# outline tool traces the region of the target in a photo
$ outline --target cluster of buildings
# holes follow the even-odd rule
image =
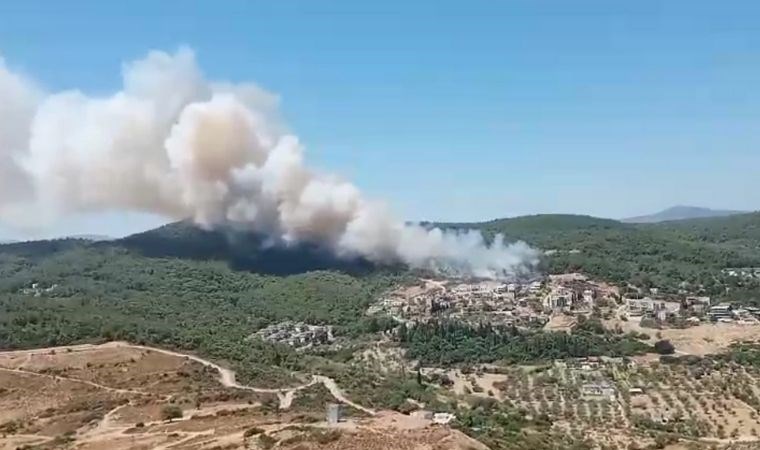
[[[312,325],[300,322],[285,321],[268,326],[251,335],[248,339],[260,339],[267,342],[290,345],[298,350],[303,350],[321,345],[325,345],[333,343],[335,339],[332,326]]]
[[[643,298],[625,298],[624,301],[628,314],[632,316],[641,316],[650,315],[659,321],[663,322],[674,315],[678,315],[682,308],[681,302],[662,299],[655,299],[648,296]]]
[[[590,312],[594,305],[594,301],[597,294],[593,288],[587,287],[576,289],[563,285],[552,286],[548,294],[544,297],[542,302],[545,309],[550,311],[561,310],[571,312]]]
[[[706,296],[687,296],[680,299],[669,297],[665,298],[661,297],[651,297],[648,296],[640,298],[632,297],[627,297],[623,299],[627,314],[630,316],[646,316],[651,317],[660,322],[665,322],[671,319],[681,316],[689,316],[697,319],[708,314],[711,308],[711,298]]]
[[[561,311],[567,314],[589,314],[600,299],[610,299],[617,298],[618,294],[617,289],[608,285],[591,281],[581,274],[572,273],[559,275],[550,275],[546,284],[546,292],[542,299],[542,306],[548,312],[554,312]]]
[[[709,308],[707,315],[710,320],[714,322],[735,322],[741,324],[760,324],[760,308],[749,306],[737,306],[727,303],[722,303]]]
[[[448,280],[444,281],[424,280],[418,285],[397,290],[372,307],[368,313],[383,312],[402,322],[421,321],[444,317],[477,323],[487,323],[535,328],[545,325],[554,314],[589,314],[600,299],[609,299],[617,296],[616,288],[590,281],[580,274],[566,274],[516,282],[502,282],[490,280]]]
[[[548,321],[548,315],[540,308],[540,294],[543,288],[542,280],[534,280],[523,283],[509,283],[475,280],[468,281],[454,280],[436,282],[424,280],[425,285],[421,287],[405,288],[394,292],[370,309],[370,313],[381,311],[401,321],[423,321],[444,317],[481,323],[486,322],[494,324],[528,326],[541,326]]]
[[[533,328],[554,324],[556,319],[578,315],[588,315],[600,309],[608,314],[611,308],[619,308],[618,313],[630,317],[651,318],[662,324],[669,323],[681,324],[686,323],[698,324],[704,321],[736,322],[743,324],[760,324],[760,308],[721,304],[715,305],[708,296],[690,295],[685,288],[678,294],[662,294],[655,288],[650,289],[644,294],[640,289],[633,295],[621,295],[618,288],[601,282],[591,281],[581,274],[569,273],[521,281],[503,282],[488,280],[421,280],[418,285],[403,288],[393,292],[371,308],[369,313],[380,312],[391,316],[401,323],[421,322],[442,318],[449,318],[471,323],[485,323]],[[760,268],[743,268],[739,269],[724,269],[725,273],[740,276],[760,276]]]
[[[676,318],[684,318],[688,322],[699,323],[703,320],[708,320],[714,322],[735,322],[741,324],[760,324],[760,308],[748,306],[739,306],[727,303],[711,304],[711,298],[706,296],[686,296],[680,299],[643,297],[639,298],[623,298],[627,314],[633,316],[651,317],[657,321],[663,323]]]

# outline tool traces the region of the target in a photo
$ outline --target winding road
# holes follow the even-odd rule
[[[114,342],[116,346],[128,347],[157,352],[173,356],[187,358],[214,369],[219,373],[219,381],[224,387],[235,388],[260,393],[272,393],[277,394],[280,401],[280,408],[285,409],[289,408],[296,392],[307,388],[319,383],[323,384],[334,398],[338,401],[370,415],[376,415],[375,411],[353,402],[346,397],[335,381],[331,378],[320,375],[312,375],[312,380],[308,383],[300,385],[295,387],[275,389],[267,388],[259,388],[241,384],[236,381],[236,373],[233,371],[203,358],[193,355],[157,348],[130,344],[126,342]]]
[[[348,399],[333,379],[322,375],[313,375],[310,382],[298,386],[287,388],[261,388],[241,384],[236,381],[236,373],[233,371],[213,362],[195,355],[170,350],[133,344],[126,342],[116,341],[98,345],[92,345],[88,344],[71,346],[43,348],[38,349],[4,352],[0,352],[0,356],[9,355],[20,355],[49,354],[53,351],[58,352],[68,352],[87,351],[108,348],[131,348],[154,352],[191,360],[216,370],[219,374],[219,383],[226,387],[250,391],[258,393],[265,393],[276,394],[280,402],[279,409],[288,409],[291,405],[297,391],[299,391],[320,383],[325,386],[336,401],[346,404],[369,415],[376,415],[375,411],[358,404]],[[43,374],[18,368],[6,368],[0,367],[0,370],[52,378],[86,384],[95,387],[114,392],[145,395],[143,392],[124,389],[118,389],[83,380],[54,375]]]
[[[0,371],[14,373],[29,377],[39,377],[82,384],[113,393],[144,396],[153,394],[137,389],[123,389],[97,383],[92,381],[50,373],[43,373],[32,370],[30,365],[37,355],[67,357],[65,355],[112,349],[133,349],[164,354],[182,359],[191,360],[213,369],[218,373],[218,382],[225,387],[259,393],[276,394],[279,400],[279,409],[286,410],[290,408],[298,392],[321,383],[337,402],[343,403],[372,416],[376,415],[375,411],[353,402],[347,398],[334,380],[326,376],[312,375],[309,382],[296,386],[276,389],[251,386],[238,383],[235,372],[211,361],[192,354],[116,341],[98,345],[91,344],[33,349],[27,350],[0,352]],[[94,426],[85,427],[77,431],[77,441],[80,445],[90,443],[109,443],[123,438],[133,426],[118,422],[118,415],[126,408],[135,404],[134,398],[125,403],[119,404],[104,414],[101,420]],[[208,435],[208,442],[220,442],[213,429],[197,431],[175,429],[171,433],[180,439],[165,440],[153,447],[157,450],[175,449],[195,439]],[[221,410],[233,410],[260,407],[259,403],[241,403],[206,406],[186,411],[181,418],[174,419],[173,422],[190,420],[199,415],[217,414]],[[54,437],[18,434],[10,437],[4,437],[2,448],[13,448],[28,445],[41,445],[52,442]],[[230,435],[224,435],[221,439],[242,439],[242,432],[236,431]],[[143,423],[145,428],[166,424],[163,420]],[[166,430],[155,433],[145,432],[144,436],[157,436],[165,439]]]

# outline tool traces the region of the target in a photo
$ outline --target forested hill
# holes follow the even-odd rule
[[[447,229],[476,229],[481,231],[489,238],[498,233],[503,235],[508,241],[521,240],[544,249],[554,248],[558,243],[567,242],[572,245],[578,235],[586,235],[615,230],[634,230],[633,226],[613,220],[580,215],[548,214],[543,214],[493,220],[484,222],[460,223],[429,223],[430,226],[437,226]]]
[[[202,261],[217,261],[225,263],[232,269],[263,274],[283,276],[316,271],[336,271],[353,275],[366,275],[379,271],[399,271],[399,267],[377,267],[368,261],[360,258],[338,258],[326,248],[308,243],[288,245],[275,245],[259,234],[230,227],[207,230],[200,228],[186,221],[172,223],[152,230],[115,240],[99,241],[83,238],[69,238],[0,244],[0,255],[5,253],[37,260],[73,249],[89,248],[95,250],[122,249],[143,257],[156,258],[167,258]]]
[[[120,241],[94,243],[86,240],[69,239],[0,245],[0,349],[24,348],[109,340],[120,340],[196,351],[207,357],[230,362],[244,380],[288,382],[283,375],[303,363],[303,357],[290,349],[249,342],[245,339],[264,326],[285,320],[334,325],[338,334],[359,334],[383,326],[365,317],[364,312],[380,295],[401,280],[394,275],[377,269],[361,275],[342,273],[337,270],[315,270],[303,262],[295,249],[290,249],[290,272],[297,265],[310,271],[296,274],[278,275],[242,270],[234,266],[235,258],[227,258],[224,249],[242,252],[246,246],[218,242],[215,234],[198,230],[170,228]],[[266,266],[263,257],[253,261]],[[168,237],[172,232],[180,232],[180,236]]]
[[[725,217],[717,217],[667,222],[649,226],[642,225],[642,227],[675,231],[687,233],[690,237],[708,242],[723,244],[728,243],[745,245],[751,249],[758,250],[760,241],[760,212]]]
[[[170,257],[199,260],[212,260],[225,261],[234,269],[274,275],[289,275],[318,270],[333,270],[356,275],[367,274],[376,270],[375,266],[368,261],[358,258],[346,259],[337,257],[327,249],[314,244],[306,243],[287,245],[276,245],[268,240],[262,235],[231,227],[222,227],[212,230],[204,230],[186,221],[166,225],[156,229],[133,235],[109,244],[124,247],[148,257]]]
[[[550,272],[558,272],[579,270],[615,282],[623,283],[628,282],[641,286],[657,286],[675,291],[681,282],[706,286],[706,291],[723,292],[723,287],[717,285],[716,274],[727,267],[760,266],[760,212],[732,216],[676,221],[654,224],[628,224],[613,220],[576,215],[536,215],[474,223],[448,223],[426,224],[452,229],[480,229],[488,239],[499,232],[508,240],[523,240],[549,253],[547,260]]]
[[[267,247],[260,237],[231,230],[205,231],[183,222],[113,242],[96,242],[72,239],[0,245],[0,344],[6,348],[62,344],[97,339],[119,339],[198,350],[205,355],[236,361],[244,376],[261,375],[268,364],[284,360],[281,354],[256,355],[244,361],[239,357],[246,345],[244,338],[262,326],[285,319],[334,324],[348,333],[376,329],[378,325],[362,319],[364,311],[380,294],[400,280],[398,273],[360,261],[340,261],[316,246]],[[449,228],[479,228],[488,236],[501,232],[511,239],[522,239],[548,252],[547,262],[551,271],[581,271],[616,282],[676,290],[684,282],[713,296],[731,295],[745,302],[760,304],[760,285],[722,278],[721,269],[731,266],[760,266],[760,214],[755,214],[652,225],[634,225],[582,216],[541,215],[471,224],[444,224]]]
[[[501,232],[509,241],[522,240],[545,251],[547,268],[550,272],[580,271],[617,283],[630,283],[640,286],[655,286],[674,291],[684,282],[696,286],[704,286],[707,293],[725,293],[723,281],[719,279],[720,270],[727,267],[760,266],[760,213],[650,224],[632,224],[580,215],[536,215],[474,223],[448,223],[428,224],[450,229],[480,229],[488,239]],[[50,255],[64,253],[86,246],[94,251],[126,250],[131,255],[150,258],[222,262],[233,270],[280,276],[327,270],[362,276],[384,271],[403,272],[404,267],[381,268],[361,259],[346,260],[335,257],[328,250],[312,244],[286,246],[272,245],[259,235],[229,228],[210,231],[201,229],[188,222],[179,222],[114,241],[93,243],[77,240],[46,241],[0,245],[0,255],[11,254],[28,261],[44,259]],[[742,289],[734,289],[738,296]]]

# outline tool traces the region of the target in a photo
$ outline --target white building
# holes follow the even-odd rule
[[[617,391],[614,385],[608,382],[601,382],[597,383],[588,383],[581,386],[581,392],[584,396],[591,397],[600,397],[609,399],[610,401],[614,401],[616,397]]]
[[[560,309],[569,307],[573,304],[574,292],[571,290],[563,288],[553,289],[545,298],[544,296],[543,304],[546,309]]]
[[[449,413],[435,413],[432,420],[433,422],[434,423],[442,425],[446,425],[456,419],[456,415]]]
[[[680,302],[673,302],[654,299],[647,297],[641,299],[627,298],[624,300],[629,313],[635,314],[654,313],[655,311],[664,309],[667,314],[674,314],[679,312],[681,308]]]
[[[584,305],[585,303],[588,307],[593,306],[594,299],[595,295],[594,291],[590,289],[587,289],[583,291],[583,296],[582,294]]]

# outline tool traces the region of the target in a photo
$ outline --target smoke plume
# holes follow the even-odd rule
[[[498,278],[525,271],[537,262],[538,253],[523,243],[505,244],[500,236],[488,245],[478,232],[455,233],[403,223],[381,203],[367,199],[352,183],[312,170],[304,164],[302,144],[283,125],[278,116],[278,98],[255,85],[206,81],[189,49],[181,49],[175,53],[151,52],[144,58],[122,66],[123,89],[109,96],[92,97],[78,91],[45,93],[25,76],[13,72],[0,59],[0,220],[20,227],[52,222],[64,214],[112,210],[131,210],[154,213],[177,219],[190,218],[207,229],[223,223],[243,224],[253,231],[264,233],[277,243],[315,242],[326,246],[342,257],[360,256],[376,262],[402,262],[416,268],[430,268],[463,275]]]

